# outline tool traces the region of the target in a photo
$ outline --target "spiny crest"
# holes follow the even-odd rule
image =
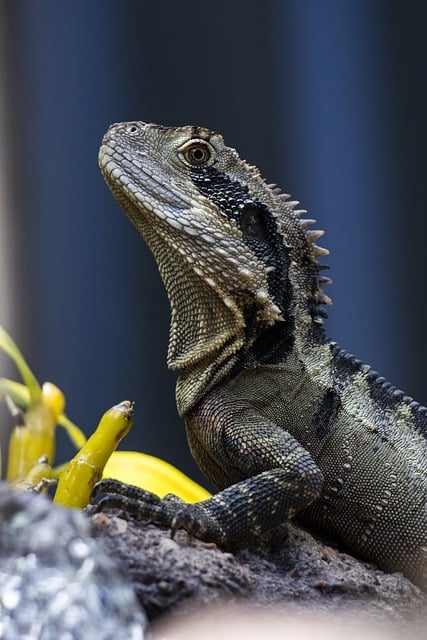
[[[319,257],[329,255],[329,250],[317,244],[317,241],[324,235],[324,231],[319,229],[310,229],[311,226],[316,223],[316,220],[307,218],[307,211],[303,209],[298,209],[299,201],[295,200],[291,200],[290,194],[283,193],[277,184],[264,182],[259,170],[255,167],[249,167],[254,171],[254,175],[266,185],[268,189],[275,199],[279,199],[282,205],[277,208],[272,207],[271,211],[278,221],[278,226],[282,233],[285,243],[289,233],[290,228],[301,232],[306,241],[303,251],[305,265],[307,259],[312,265],[316,283],[313,295],[313,301],[315,306],[313,318],[315,316],[317,322],[322,323],[322,317],[327,315],[322,309],[317,309],[318,306],[332,304],[331,298],[323,291],[323,287],[332,283],[331,279],[318,273],[330,267],[318,261]],[[245,167],[250,166],[245,161]],[[288,243],[292,246],[292,241]],[[304,265],[304,272],[306,268]]]
[[[328,305],[332,304],[332,300],[323,290],[323,286],[332,284],[332,279],[323,275],[319,275],[319,272],[329,268],[329,266],[318,261],[318,257],[329,255],[329,250],[317,244],[317,240],[323,236],[325,232],[320,229],[308,229],[317,222],[315,219],[306,218],[307,210],[295,208],[300,204],[298,200],[290,200],[291,195],[281,192],[280,188],[274,184],[269,184],[268,186],[274,194],[282,200],[286,207],[279,217],[282,221],[284,216],[288,217],[291,215],[303,233],[308,243],[308,254],[317,276],[317,289],[314,294],[314,301],[316,305]]]
[[[311,243],[315,267],[317,271],[328,268],[328,265],[318,262],[317,257],[322,256],[329,255],[329,250],[316,244],[317,240],[325,234],[324,230],[316,229],[309,229],[310,226],[316,223],[316,220],[304,218],[300,217],[300,226],[305,230],[307,239]],[[316,300],[317,304],[324,304],[329,305],[333,303],[330,297],[324,293],[322,287],[326,285],[330,285],[332,282],[331,278],[321,275],[317,275],[317,281],[319,286],[316,295]],[[298,210],[294,212],[301,216],[307,213],[305,210]]]

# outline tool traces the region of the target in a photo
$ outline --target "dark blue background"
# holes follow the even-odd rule
[[[136,118],[166,124],[200,124],[223,132],[227,143],[238,148],[241,156],[258,165],[266,178],[296,196],[327,232],[324,244],[332,251],[329,260],[334,284],[328,291],[335,301],[327,327],[335,340],[420,400],[427,403],[425,326],[426,150],[427,77],[426,7],[425,3],[373,0],[116,1],[4,0],[0,5],[1,153],[6,204],[2,213],[2,234],[7,234],[9,273],[3,273],[3,291],[12,290],[0,313],[0,320],[16,338],[40,380],[51,379],[66,392],[68,415],[90,433],[105,409],[124,398],[136,400],[136,424],[122,446],[162,456],[196,477],[195,467],[188,452],[183,425],[176,415],[174,400],[174,375],[165,369],[170,309],[152,256],[120,210],[101,178],[97,165],[98,144],[109,123]]]

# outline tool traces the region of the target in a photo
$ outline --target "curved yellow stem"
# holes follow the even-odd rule
[[[73,459],[68,464],[60,477],[54,499],[55,502],[67,507],[82,508],[88,504],[93,487],[101,479],[104,467],[108,459],[121,440],[128,432],[131,427],[133,419],[133,404],[127,400],[108,410],[102,417],[96,430]]]

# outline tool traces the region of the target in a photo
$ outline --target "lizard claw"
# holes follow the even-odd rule
[[[173,518],[171,524],[171,537],[173,540],[178,529],[183,529],[191,534],[194,524],[194,518],[189,514],[187,510],[183,509],[177,512]]]
[[[183,529],[190,535],[198,538],[203,539],[207,532],[206,528],[201,520],[200,514],[195,507],[195,504],[190,504],[183,508],[177,511],[174,516],[171,523],[171,536],[173,539],[178,529]]]

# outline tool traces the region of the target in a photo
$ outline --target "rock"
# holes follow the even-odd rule
[[[226,598],[230,600],[247,595],[251,589],[250,572],[231,554],[220,551],[216,546],[194,539],[179,531],[175,541],[171,539],[169,530],[159,528],[151,524],[143,525],[129,518],[125,532],[120,534],[123,529],[123,519],[113,515],[106,521],[105,513],[93,515],[95,527],[95,535],[99,535],[112,554],[119,559],[122,569],[128,573],[138,598],[149,618],[153,619],[183,602],[203,604],[212,604]]]
[[[284,524],[251,546],[226,553],[215,545],[194,539],[181,530],[171,540],[170,531],[113,510],[89,516],[83,513],[54,506],[45,498],[28,494],[19,494],[0,483],[0,637],[4,640],[73,640],[91,638],[98,640],[138,640],[143,638],[146,621],[143,609],[151,622],[162,619],[166,613],[173,614],[170,624],[177,633],[182,624],[192,622],[195,637],[208,637],[202,633],[197,636],[197,623],[204,624],[220,638],[219,629],[234,624],[232,637],[243,637],[238,630],[246,629],[255,612],[258,624],[263,615],[275,616],[278,631],[294,620],[312,621],[314,632],[323,624],[327,636],[330,623],[344,619],[373,630],[386,623],[398,628],[400,634],[418,633],[421,639],[427,622],[427,596],[400,574],[385,574],[369,563],[362,562],[317,538],[295,524]],[[178,637],[194,637],[184,630]],[[260,633],[254,618],[253,631]],[[210,621],[218,619],[218,626]]]
[[[120,560],[120,564],[129,576],[139,599],[151,621],[166,612],[175,611],[179,604],[183,616],[187,616],[190,610],[205,604],[246,602],[252,607],[273,607],[293,613],[335,614],[345,612],[349,619],[398,624],[414,631],[422,630],[427,621],[427,595],[400,574],[386,574],[371,564],[361,561],[323,542],[295,524],[286,523],[252,546],[229,553],[190,537],[183,531],[178,531],[175,540],[171,540],[169,530],[133,518],[116,511],[108,511],[108,520],[105,513],[93,516],[96,533]],[[123,526],[123,517],[127,517],[127,527]]]

